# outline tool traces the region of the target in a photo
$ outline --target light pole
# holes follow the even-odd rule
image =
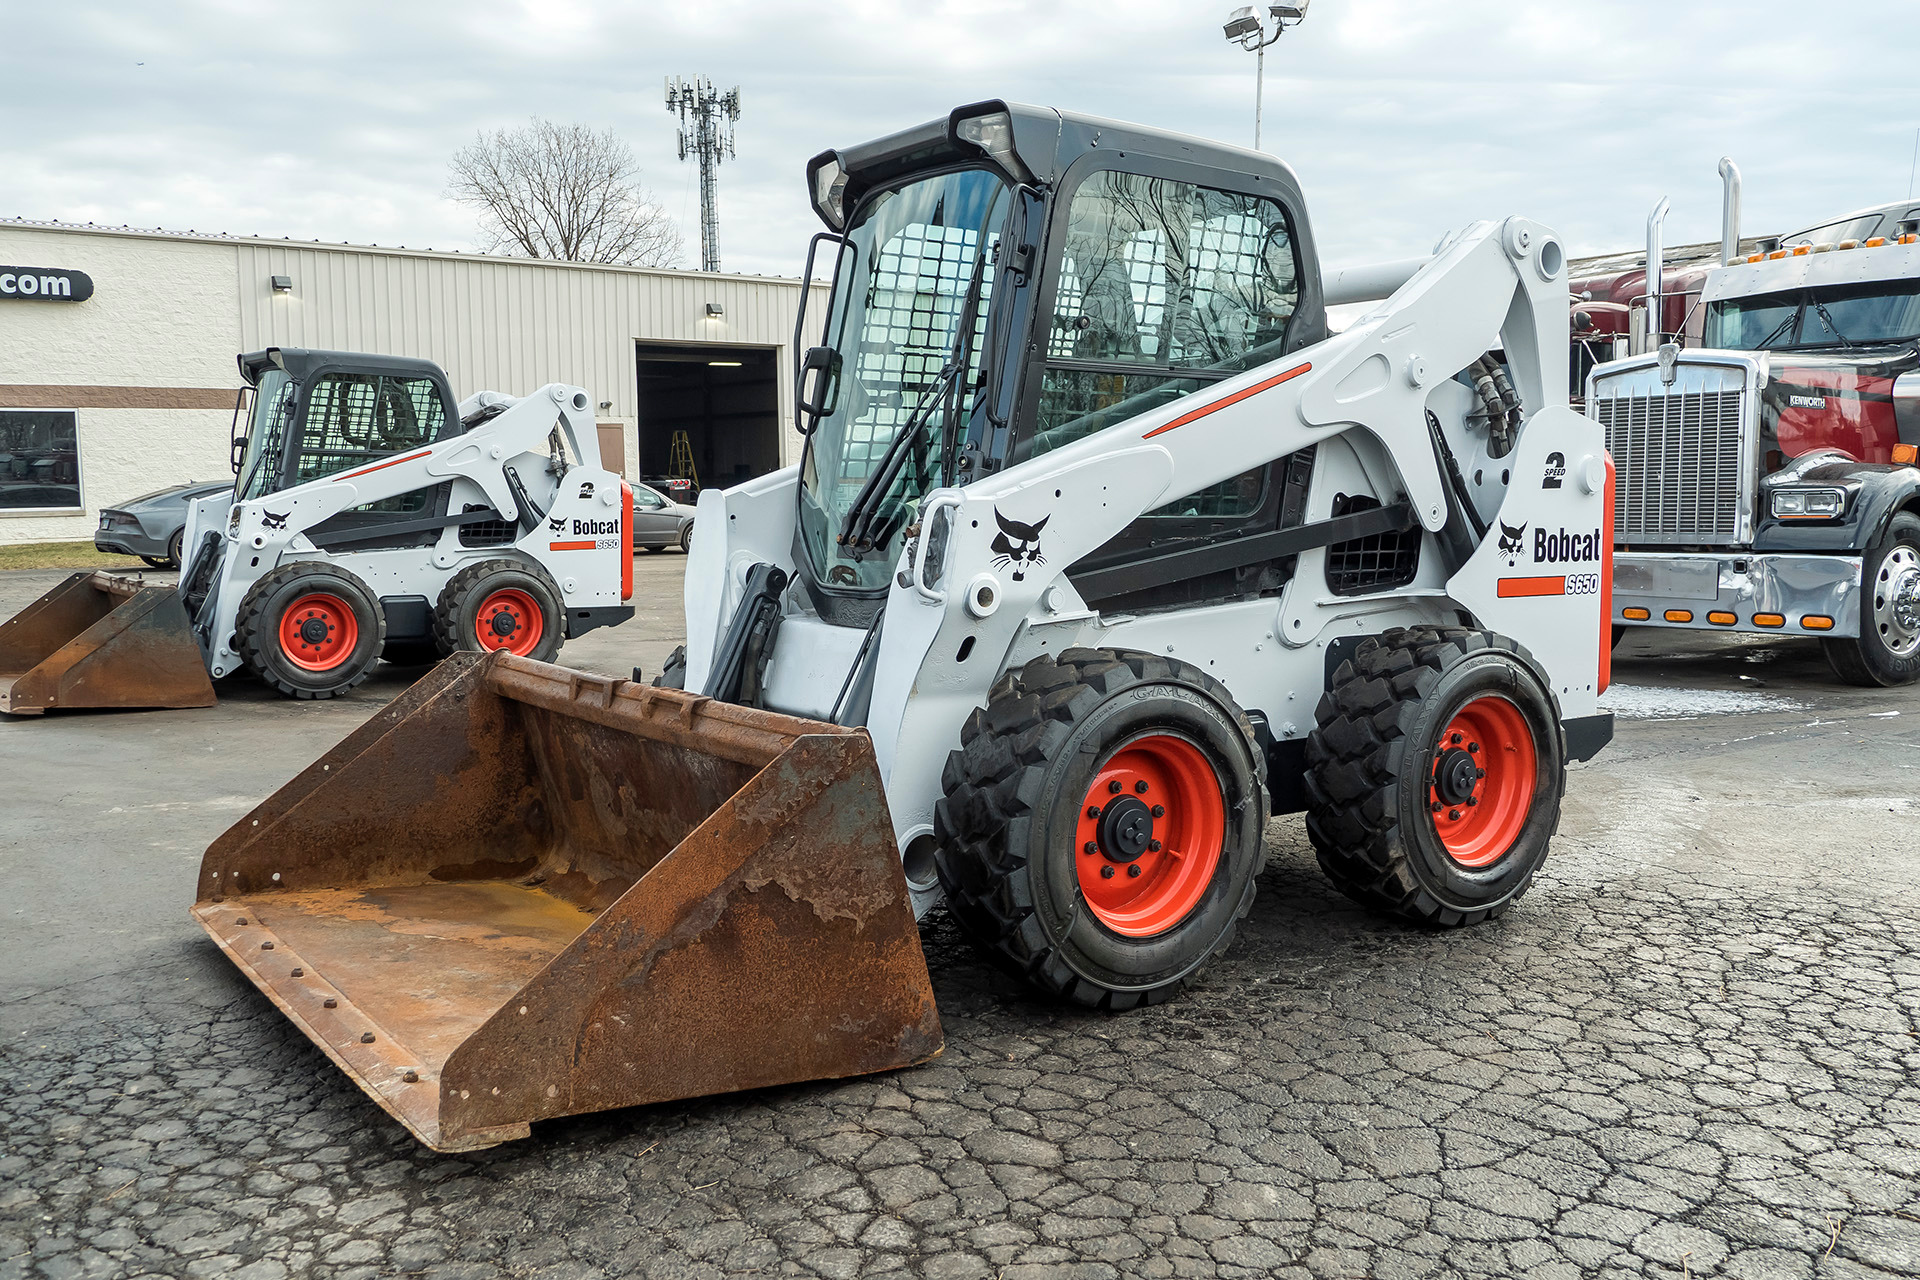
[[[1304,19],[1311,0],[1299,0],[1298,4],[1270,4],[1267,9],[1275,24],[1272,34],[1267,33],[1255,6],[1243,6],[1234,10],[1224,26],[1225,37],[1230,42],[1257,54],[1256,87],[1256,107],[1254,149],[1260,148],[1264,79],[1264,50],[1281,36],[1289,24],[1296,25]]]

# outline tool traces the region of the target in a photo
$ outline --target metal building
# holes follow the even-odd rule
[[[444,366],[458,396],[485,389],[521,395],[551,381],[585,386],[597,399],[603,455],[609,467],[637,479],[693,469],[701,485],[726,485],[798,461],[799,438],[793,429],[791,337],[801,288],[798,280],[549,262],[445,252],[0,220],[0,543],[89,539],[98,509],[176,483],[228,475],[237,353],[277,345],[421,356]]]

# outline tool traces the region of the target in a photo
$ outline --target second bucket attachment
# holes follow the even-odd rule
[[[177,591],[99,572],[77,572],[0,625],[0,712],[39,714],[52,709],[105,708],[189,708],[215,705],[215,693]]]
[[[377,1102],[435,1150],[464,1151],[527,1135],[531,1120],[902,1067],[932,1059],[943,1042],[872,747],[864,733],[497,654],[456,656],[216,841],[204,859],[193,915],[245,974]]]

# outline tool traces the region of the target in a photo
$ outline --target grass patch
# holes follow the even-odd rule
[[[0,545],[0,571],[22,569],[92,569],[122,571],[151,568],[137,557],[97,552],[91,542],[47,542],[22,544]]]

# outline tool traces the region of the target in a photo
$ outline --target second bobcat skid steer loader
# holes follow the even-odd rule
[[[207,706],[215,701],[211,682],[247,667],[286,697],[335,697],[365,680],[382,656],[410,660],[458,650],[510,652],[550,660],[566,638],[631,617],[631,500],[622,478],[602,468],[586,391],[555,384],[518,400],[487,391],[456,407],[444,373],[428,361],[386,356],[276,348],[239,357],[246,428],[234,438],[236,488],[191,503],[177,592],[99,573],[78,573],[0,627],[0,711],[31,715],[54,709]]]
[[[1167,999],[1228,942],[1252,903],[1268,815],[1301,809],[1325,870],[1354,899],[1436,926],[1470,925],[1505,911],[1530,887],[1558,823],[1567,765],[1607,743],[1610,471],[1597,426],[1568,408],[1564,252],[1550,230],[1518,217],[1458,231],[1429,259],[1346,273],[1325,288],[1293,173],[1266,155],[1114,122],[991,101],[813,162],[807,176],[836,270],[823,342],[801,360],[802,465],[702,497],[685,590],[688,643],[655,687],[498,656],[463,666],[356,735],[218,841],[204,860],[195,914],[239,966],[372,1095],[428,1143],[449,1148],[502,1140],[540,1117],[920,1062],[941,1043],[912,921],[943,898],[986,957],[1051,996],[1113,1011]],[[1335,336],[1324,320],[1328,301],[1384,300]]]

